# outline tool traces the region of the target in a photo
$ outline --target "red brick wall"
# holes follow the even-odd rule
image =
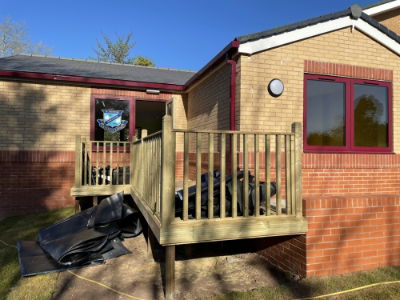
[[[382,266],[400,265],[400,155],[388,154],[317,154],[305,153],[303,157],[303,212],[308,221],[308,231],[306,235],[272,239],[261,253],[273,263],[283,269],[305,276],[337,274],[370,269]]]
[[[74,152],[70,151],[0,151],[0,219],[12,215],[18,215],[40,211],[59,208],[73,205],[74,201],[70,194],[70,189],[73,184],[74,176]]]
[[[400,195],[370,195],[372,196],[305,198],[305,212],[310,227],[306,237],[307,266],[306,267],[307,275],[324,275],[351,272],[392,265],[400,265]]]
[[[382,194],[398,194],[400,191],[400,155],[382,154],[313,154],[310,153],[303,156],[303,197],[316,196],[340,196],[359,195]]]

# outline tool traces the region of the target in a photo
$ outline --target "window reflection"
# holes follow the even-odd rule
[[[314,146],[345,146],[345,83],[311,80],[307,80],[307,144]]]
[[[388,92],[386,87],[363,85],[356,84],[354,87],[354,140],[355,146],[376,147],[388,147]]]

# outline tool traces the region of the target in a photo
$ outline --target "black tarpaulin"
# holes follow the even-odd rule
[[[62,271],[67,269],[101,263],[108,259],[117,257],[131,252],[123,246],[122,239],[126,237],[133,237],[139,235],[143,229],[139,218],[140,214],[123,203],[124,193],[118,193],[102,200],[100,204],[52,225],[42,229],[38,233],[38,237],[36,242],[30,241],[22,241],[17,243],[21,272],[23,276],[28,276],[47,273],[57,271]]]

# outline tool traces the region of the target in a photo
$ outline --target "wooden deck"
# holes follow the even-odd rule
[[[304,234],[307,230],[307,221],[302,215],[301,186],[301,149],[300,124],[294,124],[292,132],[284,133],[264,133],[228,131],[176,130],[172,129],[172,117],[167,115],[163,121],[163,130],[133,142],[110,142],[92,141],[82,138],[77,138],[75,185],[71,190],[71,194],[76,197],[109,195],[121,191],[131,195],[150,227],[154,235],[161,245],[172,245],[284,235]],[[183,186],[182,214],[175,214],[175,192],[178,185]],[[204,172],[208,175],[207,203],[205,209],[201,189],[201,177]],[[196,195],[189,208],[189,182],[196,182]],[[217,191],[214,187],[214,170],[220,171],[220,184]],[[228,175],[232,175],[230,203],[225,181]],[[271,181],[276,182],[276,196],[270,197]],[[178,157],[183,157],[181,175],[177,174]],[[214,204],[219,206],[218,215],[214,215]],[[243,178],[238,178],[238,170],[244,171]],[[252,183],[253,194],[249,193],[249,187]],[[242,194],[237,192],[242,185]],[[261,194],[264,185],[265,197]],[[231,211],[225,210],[228,204]],[[239,212],[238,202],[242,205]]]
[[[234,131],[176,130],[172,128],[172,116],[166,115],[163,119],[163,127],[161,131],[132,142],[114,142],[90,141],[86,138],[77,137],[76,144],[75,183],[70,193],[75,197],[110,195],[122,191],[131,195],[160,245],[166,246],[166,297],[173,299],[175,245],[217,241],[303,234],[307,233],[307,222],[302,213],[301,158],[301,123],[294,123],[291,132],[283,133],[243,132]],[[177,186],[182,187],[180,200],[175,200]],[[205,173],[207,178],[203,180],[206,189],[202,190],[202,177]],[[272,187],[276,187],[276,195],[271,195]],[[176,202],[180,205],[178,213]]]

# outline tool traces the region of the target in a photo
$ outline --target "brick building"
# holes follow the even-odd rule
[[[73,205],[70,189],[73,184],[75,135],[86,135],[95,140],[107,139],[97,122],[102,107],[120,107],[129,125],[117,135],[119,140],[130,140],[142,129],[148,129],[150,133],[160,129],[165,102],[172,102],[174,127],[184,129],[224,129],[250,131],[289,131],[293,122],[303,122],[303,213],[309,223],[307,235],[269,238],[263,254],[281,268],[306,276],[341,273],[400,264],[400,173],[400,100],[396,98],[400,93],[400,0],[390,0],[363,8],[354,5],[349,9],[275,29],[235,38],[198,73],[182,71],[99,63],[43,57],[15,56],[0,59],[0,115],[2,122],[0,145],[0,217]],[[272,79],[279,79],[285,88],[281,95],[274,95],[268,87]]]

